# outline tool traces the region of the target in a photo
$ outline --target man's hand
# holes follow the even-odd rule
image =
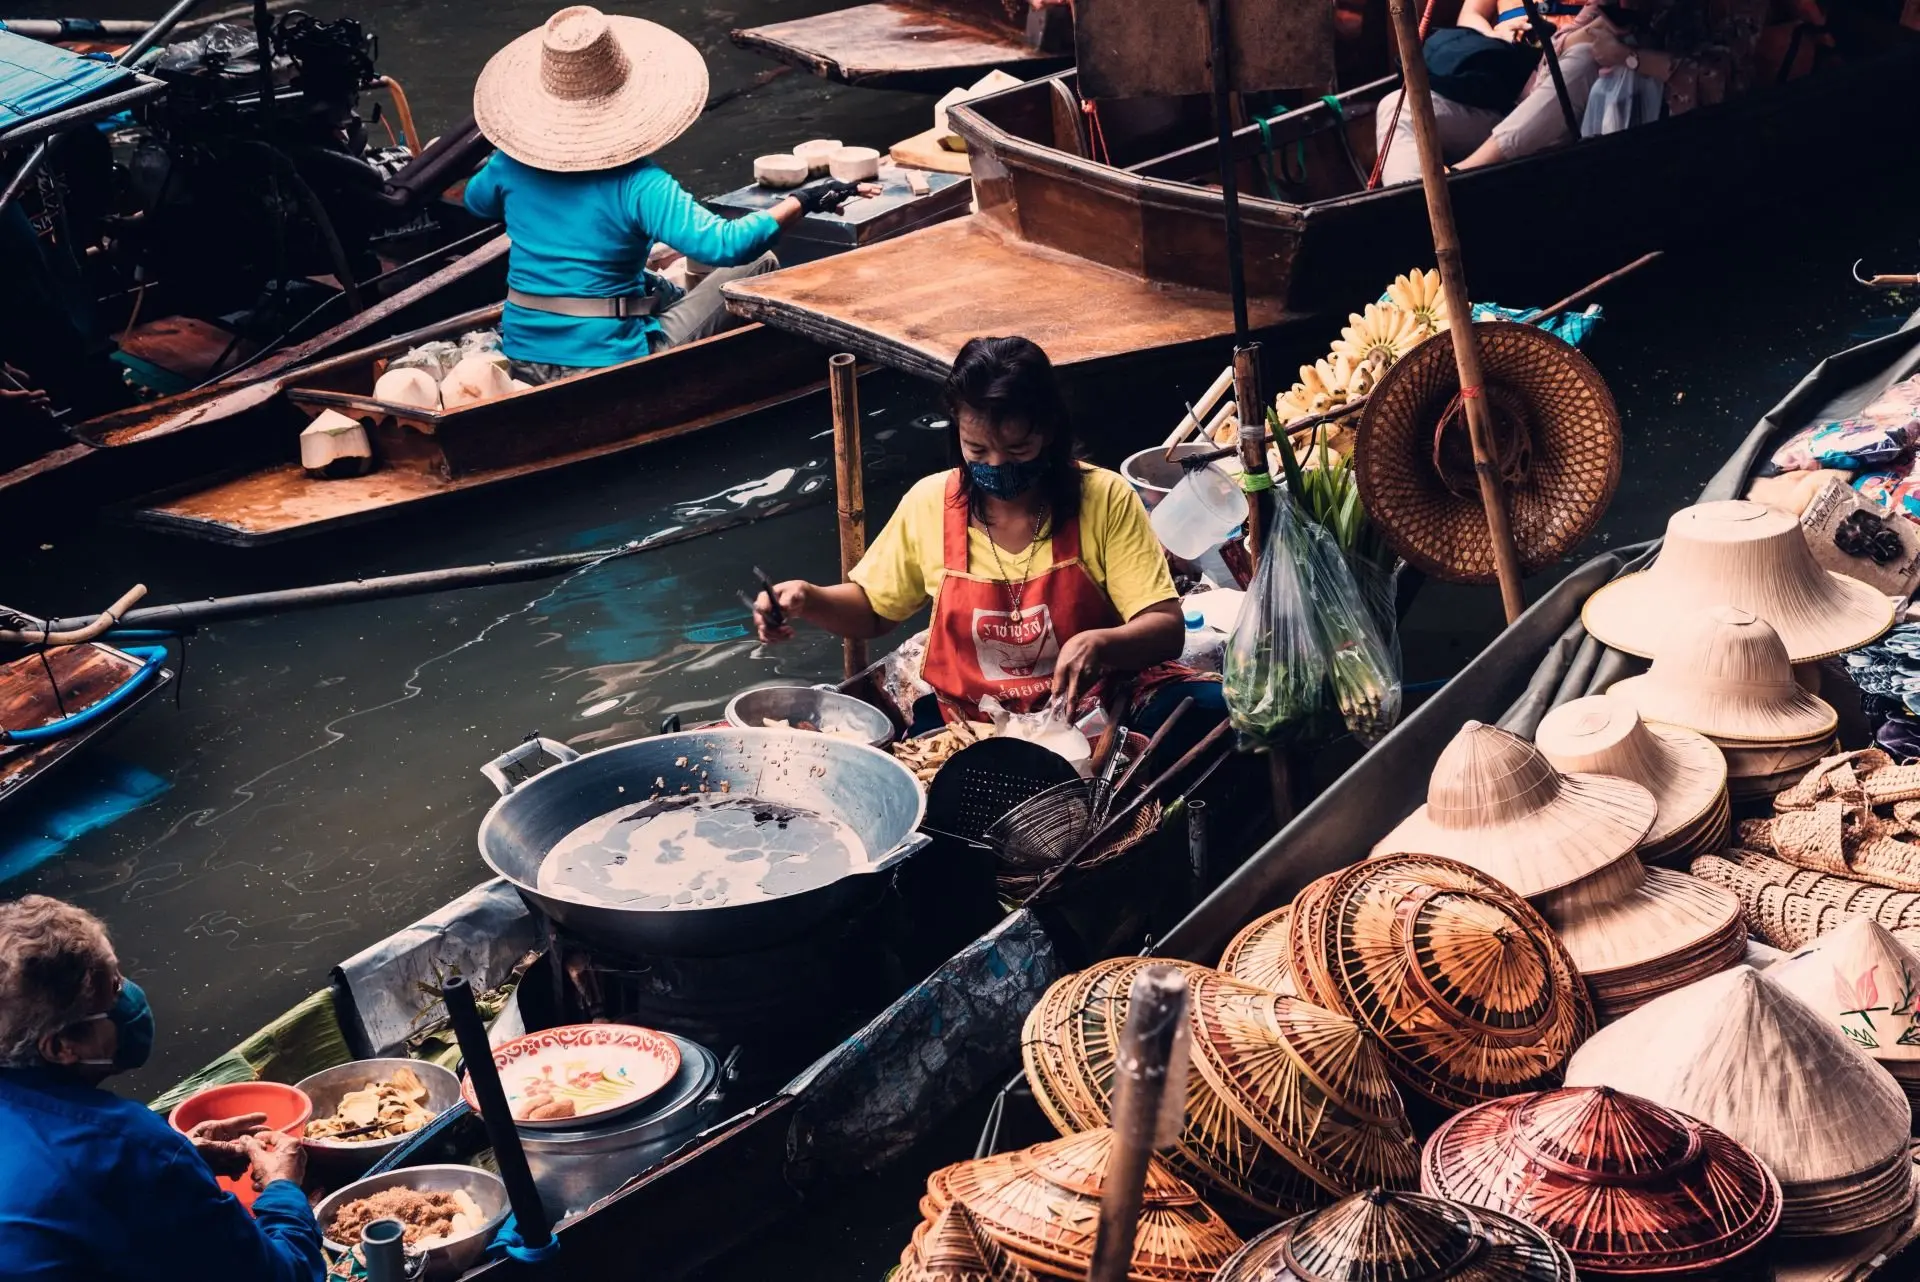
[[[773,622],[768,595],[763,589],[755,598],[754,619],[759,639],[763,642],[780,642],[792,639],[794,632],[791,623],[805,616],[813,586],[803,580],[791,580],[773,585],[782,621],[776,627]]]
[[[252,1184],[259,1191],[276,1180],[285,1179],[298,1183],[303,1179],[306,1167],[306,1150],[298,1139],[278,1131],[262,1131],[243,1140],[251,1157]]]
[[[194,1126],[186,1135],[211,1170],[217,1175],[236,1179],[250,1169],[251,1157],[246,1141],[247,1137],[264,1129],[267,1118],[264,1113],[251,1113],[231,1118],[207,1120]]]
[[[1102,657],[1106,630],[1095,629],[1074,634],[1063,644],[1056,660],[1053,676],[1053,696],[1055,700],[1065,699],[1064,707],[1070,711],[1083,691],[1091,687],[1103,671]]]

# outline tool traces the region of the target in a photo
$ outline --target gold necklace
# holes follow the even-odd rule
[[[1044,506],[1035,513],[1028,547],[1020,569],[1020,574],[1017,584],[1007,571],[1001,557],[999,545],[994,538],[992,524],[987,524],[987,533],[992,557],[1009,600],[1011,623],[1018,624],[1022,618],[1024,592],[1031,575],[1031,568],[1036,557],[1042,528],[1047,516],[1047,510]]]

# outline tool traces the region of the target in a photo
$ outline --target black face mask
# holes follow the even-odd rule
[[[1033,460],[996,465],[981,463],[967,463],[970,482],[989,495],[1003,499],[1015,498],[1031,489],[1045,477],[1050,467],[1044,457]]]

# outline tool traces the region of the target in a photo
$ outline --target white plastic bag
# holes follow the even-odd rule
[[[1623,66],[1605,69],[1591,90],[1582,122],[1582,137],[1596,137],[1658,120],[1664,100],[1664,87],[1659,81]]]

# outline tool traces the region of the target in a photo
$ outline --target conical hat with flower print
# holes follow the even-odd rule
[[[1916,997],[1920,995],[1920,955],[1870,917],[1856,916],[1767,971],[1768,976],[1829,1020],[1854,1044],[1890,1068],[1897,1065],[1896,1076],[1920,1071],[1920,1016],[1916,1015]]]
[[[1728,763],[1720,748],[1704,735],[1682,727],[1644,721],[1629,702],[1604,694],[1575,699],[1549,712],[1535,732],[1535,745],[1560,772],[1608,775],[1636,782],[1652,792],[1659,810],[1643,844],[1657,845],[1708,814],[1720,799],[1727,782]]]
[[[1492,876],[1523,897],[1569,885],[1609,865],[1637,847],[1653,825],[1658,810],[1653,795],[1638,783],[1605,775],[1559,773],[1535,745],[1505,730],[1469,720],[1439,756],[1430,777],[1426,803],[1374,847],[1374,854],[1425,853],[1459,860]]]
[[[1575,1267],[1566,1250],[1540,1229],[1511,1216],[1432,1196],[1375,1189],[1357,1193],[1331,1206],[1288,1220],[1251,1240],[1220,1269],[1215,1282],[1575,1282]]]
[[[1868,584],[1818,567],[1796,518],[1748,500],[1725,500],[1696,504],[1672,515],[1658,558],[1650,569],[1618,578],[1590,596],[1581,615],[1588,632],[1609,646],[1643,658],[1657,658],[1667,646],[1675,621],[1689,612],[1724,606],[1738,607],[1765,620],[1778,633],[1793,663],[1807,663],[1865,645],[1887,631],[1895,619],[1892,602]]]
[[[1797,683],[1780,638],[1764,619],[1739,607],[1722,607],[1690,613],[1672,623],[1649,672],[1613,683],[1608,693],[1633,705],[1644,718],[1679,725],[1744,747],[1823,741],[1838,724],[1835,709]]]

